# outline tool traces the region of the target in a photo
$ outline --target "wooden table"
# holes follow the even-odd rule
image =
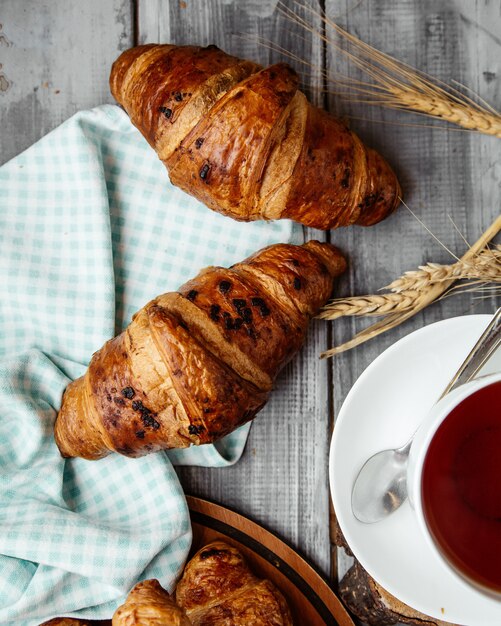
[[[229,52],[266,64],[287,58],[256,40],[263,37],[311,64],[311,68],[293,60],[312,101],[344,116],[352,116],[351,125],[366,143],[381,151],[395,168],[401,180],[407,203],[448,248],[460,256],[466,248],[461,236],[452,226],[449,215],[465,238],[472,243],[500,212],[501,165],[499,139],[449,129],[420,117],[342,102],[325,93],[322,72],[336,67],[351,72],[331,47],[283,17],[275,0],[25,0],[2,0],[0,7],[0,135],[1,161],[6,162],[78,110],[113,101],[107,84],[111,63],[125,48],[143,42],[214,43]],[[495,298],[479,300],[465,293],[436,303],[401,327],[330,361],[319,361],[319,352],[348,338],[366,322],[341,318],[337,323],[314,322],[301,355],[282,373],[271,401],[255,421],[244,456],[236,466],[228,469],[183,468],[178,473],[187,492],[227,505],[261,523],[285,538],[327,575],[336,578],[328,481],[328,452],[334,418],[353,382],[378,354],[402,336],[431,322],[456,315],[494,311]],[[448,82],[454,79],[473,89],[499,110],[501,106],[501,12],[499,0],[467,0],[309,0],[316,9],[325,8],[327,14],[360,38],[408,63]],[[405,271],[428,261],[451,262],[451,257],[403,207],[391,218],[372,229],[352,228],[326,233],[330,240],[343,248],[350,257],[350,270],[337,287],[340,294],[372,293]],[[310,230],[308,237],[324,238],[326,234]],[[308,15],[313,26],[321,28],[318,19]],[[287,7],[296,8],[295,0],[286,0]]]

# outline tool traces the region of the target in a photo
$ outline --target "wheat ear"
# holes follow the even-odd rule
[[[427,306],[446,292],[457,279],[453,277],[426,285],[418,291],[419,295],[409,309],[402,311],[391,312],[385,318],[356,334],[351,340],[322,353],[321,358],[330,357],[350,349],[391,329],[405,321]],[[501,214],[496,219],[477,241],[472,245],[459,261],[460,263],[471,264],[471,261],[481,253],[489,254],[494,251],[485,250],[486,246],[501,230]],[[322,319],[330,319],[326,313],[331,305],[327,305],[321,313]],[[333,319],[340,316],[333,309]],[[495,250],[499,251],[499,245]]]
[[[418,270],[405,272],[404,275],[383,288],[399,293],[411,290],[419,290],[424,288],[430,283],[440,282],[452,279],[457,280],[479,280],[497,283],[501,283],[501,246],[495,246],[494,248],[482,251],[469,262],[460,261],[450,265],[445,265],[430,263],[420,266]]]
[[[501,114],[477,95],[475,100],[449,85],[422,72],[376,49],[340,27],[330,18],[310,5],[292,0],[292,4],[300,9],[309,13],[323,24],[322,31],[315,27],[291,8],[278,0],[278,9],[284,16],[323,41],[325,45],[331,47],[344,56],[367,76],[368,81],[361,81],[348,76],[332,76],[323,72],[324,79],[334,85],[334,93],[353,101],[360,101],[368,104],[415,112],[452,123],[464,129],[481,132],[501,138]],[[337,34],[350,47],[341,46],[329,32]]]

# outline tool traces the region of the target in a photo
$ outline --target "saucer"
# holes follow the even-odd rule
[[[404,337],[385,351],[364,371],[348,394],[336,421],[330,451],[330,478],[331,494],[338,522],[349,546],[360,563],[380,585],[404,603],[432,617],[446,621],[471,626],[499,626],[501,622],[501,602],[482,594],[451,573],[432,551],[422,534],[408,500],[396,512],[380,522],[368,525],[358,521],[351,511],[351,489],[359,470],[370,456],[380,450],[399,447],[408,441],[492,318],[488,315],[472,315],[453,318],[431,324]],[[498,350],[479,374],[501,371],[501,350]]]

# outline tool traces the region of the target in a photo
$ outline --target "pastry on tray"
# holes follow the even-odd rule
[[[260,579],[253,574],[240,552],[235,548],[222,541],[215,541],[200,549],[187,564],[175,592],[175,599],[155,580],[142,581],[133,588],[122,605],[115,612],[111,622],[113,626],[294,626],[286,600],[281,593],[270,581]],[[41,626],[94,626],[111,623],[89,621],[67,618],[55,618]]]
[[[269,580],[262,580],[256,577],[249,568],[242,555],[237,549],[221,541],[214,541],[198,551],[188,563],[177,586],[175,595],[178,605],[184,608],[194,626],[245,626],[251,624],[255,626],[292,626],[292,620],[288,606],[283,596]]]
[[[146,580],[139,583],[132,589],[123,605],[117,609],[112,618],[112,626],[190,626],[191,622],[187,617],[183,609],[176,605],[175,601],[171,598],[167,591],[163,589],[157,580]]]

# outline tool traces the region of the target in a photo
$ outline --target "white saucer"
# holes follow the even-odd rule
[[[340,527],[353,553],[370,575],[389,592],[408,605],[430,616],[458,624],[473,626],[499,626],[501,622],[501,603],[475,590],[449,572],[428,546],[420,530],[408,501],[395,513],[379,523],[369,525],[359,522],[353,515],[351,508],[351,489],[357,473],[369,456],[382,449],[399,447],[407,441],[438,397],[491,319],[490,315],[474,315],[454,318],[432,324],[410,334],[393,345],[378,357],[361,375],[347,396],[336,422],[330,450],[330,480],[333,503]],[[488,373],[501,370],[501,350],[498,350],[481,372]]]

